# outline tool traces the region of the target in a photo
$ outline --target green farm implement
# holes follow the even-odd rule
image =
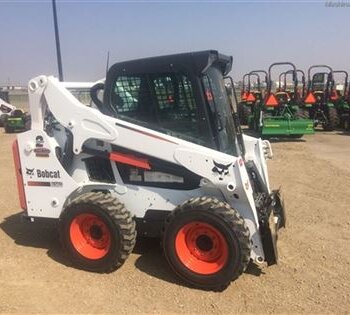
[[[272,64],[269,68],[267,79],[267,89],[266,94],[254,108],[254,112],[250,126],[261,135],[267,137],[279,137],[300,138],[305,134],[314,134],[313,121],[307,118],[304,110],[300,107],[301,103],[301,99],[298,92],[298,83],[296,66],[289,62],[281,62]],[[277,87],[273,93],[272,88],[272,77],[271,72],[272,68],[278,66],[289,66],[293,69],[287,73],[292,73],[292,78],[293,86],[292,91],[288,91]]]

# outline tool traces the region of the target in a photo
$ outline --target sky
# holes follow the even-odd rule
[[[231,74],[235,80],[240,80],[243,74],[257,68],[267,69],[272,62],[281,61],[292,61],[298,68],[305,69],[312,64],[329,64],[335,69],[344,69],[350,71],[350,32],[348,26],[350,7],[327,7],[324,1],[168,1],[79,1],[57,0],[57,10],[60,35],[64,77],[65,81],[95,81],[105,76],[106,60],[107,52],[110,51],[110,64],[120,61],[152,56],[210,49],[218,50],[222,53],[233,56],[233,68]],[[0,1],[0,86],[7,84],[26,85],[30,79],[42,74],[58,76],[51,0],[41,1]]]

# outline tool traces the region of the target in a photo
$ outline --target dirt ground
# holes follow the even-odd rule
[[[11,152],[11,145],[14,135],[6,135],[0,130],[0,313],[119,313],[126,314],[149,313],[195,313],[200,314],[247,313],[350,313],[350,134],[341,132],[325,133],[320,132],[313,136],[305,137],[305,141],[272,143],[275,157],[269,164],[271,182],[274,189],[282,185],[288,216],[287,229],[283,230],[279,239],[280,262],[277,266],[258,268],[252,264],[245,273],[225,291],[220,293],[208,292],[187,288],[170,271],[162,255],[157,242],[141,240],[133,253],[121,269],[111,274],[95,274],[72,268],[62,253],[54,226],[40,223],[21,223]]]

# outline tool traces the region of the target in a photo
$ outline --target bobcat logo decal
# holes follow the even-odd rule
[[[226,164],[228,165],[222,164],[221,164],[213,160],[214,167],[212,169],[213,172],[219,174],[219,180],[223,180],[223,177],[229,174],[229,168],[232,164],[233,163]]]
[[[36,169],[32,168],[34,169],[30,169],[26,168],[26,175],[32,176],[33,174],[34,176],[34,170]]]

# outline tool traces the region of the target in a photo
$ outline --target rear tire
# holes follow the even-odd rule
[[[12,133],[13,131],[13,129],[9,126],[8,125],[6,122],[4,128],[5,129],[5,133]]]
[[[242,117],[241,124],[244,125],[248,125],[249,117],[250,116],[252,111],[251,112],[251,108],[250,105],[242,105],[241,114],[241,119]]]
[[[350,130],[350,118],[348,117],[344,120],[343,125],[344,130]]]
[[[59,221],[59,231],[62,244],[73,264],[79,268],[90,271],[97,272],[111,272],[120,267],[125,261],[133,249],[136,241],[136,237],[135,222],[131,215],[119,201],[108,193],[96,192],[91,192],[83,194],[72,201],[64,210]]]
[[[332,131],[336,128],[339,123],[339,119],[337,111],[335,108],[332,107],[328,109],[328,121],[326,125],[324,125],[324,130],[328,131]]]
[[[231,282],[235,280],[245,271],[250,259],[250,234],[244,220],[236,210],[232,208],[226,203],[210,197],[192,198],[176,208],[168,217],[165,224],[163,239],[163,247],[166,258],[169,264],[176,274],[188,284],[195,287],[208,290],[221,291],[225,289]]]

